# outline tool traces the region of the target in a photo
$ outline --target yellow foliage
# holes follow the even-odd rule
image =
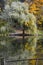
[[[31,13],[35,13],[36,15],[37,11],[39,11],[39,7],[38,9],[37,6],[34,2],[30,7],[30,11]]]
[[[43,7],[42,9],[43,5],[43,0],[33,0],[33,2],[31,1],[32,2],[30,6],[29,7],[29,12],[35,14],[33,15],[37,16],[37,24],[42,25],[43,24],[43,20],[41,18],[43,18],[43,17],[40,18],[40,14],[42,16],[43,12]],[[39,16],[39,20],[38,18]]]
[[[29,26],[33,24],[32,21],[27,21],[23,24],[28,27]]]
[[[30,50],[31,48],[28,44],[27,42],[25,45],[25,49]]]
[[[37,58],[37,54],[36,57],[34,54],[33,58]]]
[[[40,18],[40,14],[42,16],[43,12],[43,7],[42,9],[43,5],[43,0],[34,0],[32,1],[28,4],[28,0],[25,0],[26,5],[27,3],[29,7],[29,12],[35,14],[33,15],[37,16],[37,24],[42,25],[43,24],[43,20],[41,19]],[[28,26],[32,23],[28,23],[30,24],[25,23],[26,26]],[[39,16],[39,20],[38,18]],[[30,5],[29,6],[29,4],[30,4]],[[27,12],[28,14],[28,11]],[[42,18],[43,18],[43,17],[42,17]]]
[[[38,0],[41,2],[43,2],[43,0]]]
[[[33,3],[30,8],[36,9],[36,4]]]
[[[36,63],[36,60],[32,60],[29,62],[33,65],[37,64]]]
[[[42,24],[42,22],[40,21],[38,21],[38,24]]]
[[[32,47],[32,51],[35,51],[35,49],[36,48]]]
[[[33,0],[36,2],[43,2],[43,0]]]
[[[26,22],[23,24],[28,27],[30,25],[28,24],[30,23]]]

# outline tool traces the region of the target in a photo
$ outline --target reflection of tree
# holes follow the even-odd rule
[[[28,56],[30,53],[30,57],[34,56],[34,55],[36,51],[35,51],[37,43],[37,38],[35,37],[29,37],[31,38],[27,38],[27,42],[25,42],[25,47],[24,45],[25,50],[28,50],[29,54],[28,52]]]
[[[39,45],[39,42],[42,43],[41,38],[40,37],[38,38],[38,37],[28,37],[24,39],[24,43],[22,38],[16,39],[15,38],[7,38],[2,40],[2,39],[0,39],[1,41],[0,41],[0,50],[2,50],[2,53],[4,54],[4,56],[10,57],[9,56],[13,56],[14,58],[16,58],[16,59],[29,59],[30,58],[31,59],[31,58],[36,58],[36,55],[34,54],[39,53],[37,52],[39,48],[40,49],[40,45]],[[35,64],[36,61],[35,60],[31,60],[29,63]],[[41,53],[43,52],[40,50]],[[38,40],[38,41],[37,41]],[[38,46],[37,46],[38,45]],[[4,51],[3,50],[4,50]],[[0,51],[1,52],[1,51]],[[4,53],[5,53],[5,54]]]
[[[16,51],[20,52],[19,51],[19,50],[23,51],[24,52],[26,50],[31,52],[32,50],[32,53],[35,52],[36,45],[37,39],[38,38],[25,38],[23,43],[23,39],[12,39],[12,41],[9,37],[8,39],[3,39],[5,40],[0,41],[1,45],[6,47],[12,51],[12,48],[14,53],[18,53]],[[23,50],[21,50],[21,49],[22,49]],[[14,51],[15,51],[16,52],[14,52]]]
[[[8,55],[9,48],[11,44],[10,43],[11,38],[3,37],[1,37],[0,40],[0,56],[3,57],[7,57]]]
[[[12,40],[10,43],[12,44],[10,45],[12,49],[11,50],[13,49],[13,52],[16,54],[16,53],[20,53],[20,51],[22,55],[23,53],[27,52],[27,55],[30,55],[30,57],[34,55],[35,53],[36,46],[37,40],[36,36],[34,39],[34,37],[32,38],[33,37],[24,39],[24,41],[23,43],[23,39],[18,39]],[[14,52],[14,51],[15,51],[16,52]]]
[[[25,38],[23,44],[22,41],[24,40],[20,39],[16,39],[15,41],[12,41],[12,45],[14,46],[16,52],[16,50],[18,51],[15,53],[15,57],[18,57],[18,59],[24,59],[35,58],[35,56],[34,56],[36,52],[37,42],[37,38],[35,37],[28,37],[30,38]],[[36,64],[34,63],[37,61],[33,60],[28,63]],[[25,63],[25,62],[23,63],[26,65],[28,64],[26,64]],[[20,41],[19,42],[19,40],[20,40]],[[16,44],[15,45],[15,43],[16,43]],[[21,62],[21,64],[22,64],[22,63]]]

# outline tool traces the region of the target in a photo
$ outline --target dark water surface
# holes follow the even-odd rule
[[[24,39],[19,37],[19,38],[8,38],[8,37],[5,38],[5,37],[0,37],[0,61],[1,61],[2,56],[4,58],[4,63],[5,65],[43,65],[43,37],[40,36],[41,37],[29,36],[29,37],[25,37]],[[36,61],[35,59],[37,59]],[[0,63],[2,63],[0,62]],[[29,59],[30,59],[30,60]],[[32,60],[33,59],[33,60]],[[1,65],[1,64],[0,65]]]

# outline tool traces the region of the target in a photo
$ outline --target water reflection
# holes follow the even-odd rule
[[[5,58],[10,60],[15,59],[15,60],[20,59],[25,59],[38,58],[43,58],[43,38],[41,37],[36,37],[32,36],[34,37],[29,37],[22,39],[24,38],[0,38],[0,57],[3,57],[1,56],[5,57]],[[33,63],[35,65],[34,63],[37,61],[35,60],[31,61],[28,63]],[[28,65],[27,63],[26,65]],[[24,64],[23,63],[23,65],[24,65]],[[40,65],[40,64],[39,63],[39,65]]]

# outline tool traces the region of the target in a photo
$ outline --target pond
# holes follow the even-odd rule
[[[28,36],[28,37],[24,37],[23,39],[22,37],[13,37],[13,38],[12,37],[0,37],[0,61],[1,61],[1,58],[3,57],[5,62],[5,65],[43,65],[43,37],[40,36],[37,36],[35,37],[35,36]],[[31,59],[29,60],[29,59]],[[0,63],[2,63],[0,62]],[[36,60],[37,59],[37,60]],[[38,59],[39,59],[39,60]],[[1,64],[0,65],[1,65]]]

